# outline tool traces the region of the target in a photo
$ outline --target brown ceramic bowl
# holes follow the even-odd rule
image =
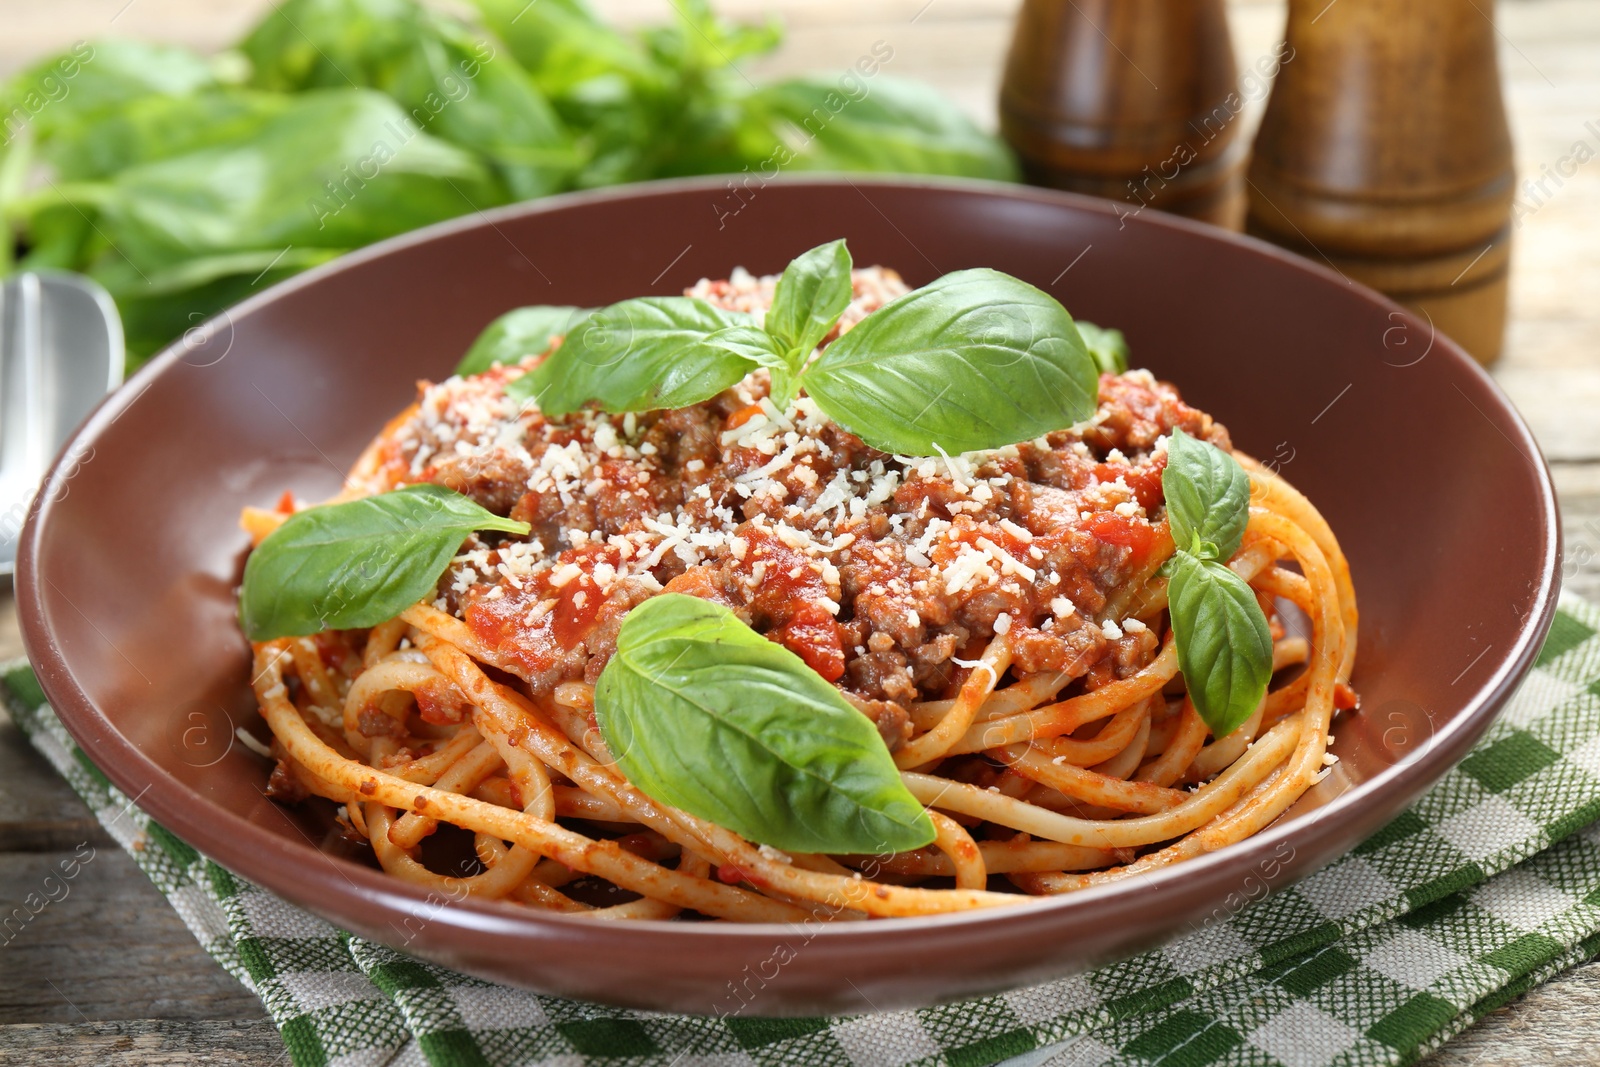
[[[349,930],[480,976],[589,1000],[684,1012],[731,1010],[729,982],[758,995],[749,1014],[848,1012],[931,1003],[1040,981],[1138,950],[1182,929],[1245,886],[1290,881],[1330,861],[1394,815],[1468,751],[1529,665],[1551,621],[1557,585],[1558,530],[1553,488],[1531,435],[1496,387],[1458,347],[1392,303],[1315,265],[1255,242],[1151,212],[1121,220],[1110,203],[1022,188],[965,183],[828,179],[776,183],[731,194],[721,178],[562,197],[457,221],[384,243],[271,289],[157,358],[91,417],[68,446],[23,535],[18,594],[26,643],[50,700],[88,755],[160,822],[230,869]],[[917,285],[958,267],[995,266],[1054,292],[1074,314],[1127,331],[1136,362],[1179,384],[1187,398],[1227,423],[1240,447],[1279,466],[1326,513],[1349,555],[1363,612],[1355,681],[1365,704],[1335,727],[1338,773],[1255,839],[1136,881],[999,911],[842,925],[811,932],[776,926],[592,922],[483,902],[448,906],[339,852],[324,819],[264,799],[265,762],[230,741],[235,724],[263,731],[247,686],[247,645],[236,627],[234,593],[247,543],[236,522],[240,506],[271,504],[285,488],[312,500],[331,494],[363,444],[412,397],[417,378],[442,378],[481,328],[506,308],[531,303],[595,305],[646,293],[669,293],[737,266],[773,273],[802,249],[847,236],[857,263],[891,265]]]

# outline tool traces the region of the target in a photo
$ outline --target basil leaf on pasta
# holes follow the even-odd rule
[[[528,356],[545,352],[554,338],[567,335],[589,314],[589,310],[570,306],[537,305],[513,309],[499,317],[483,331],[453,371],[456,376],[465,376],[480,373],[497,364],[513,364]]]
[[[1197,440],[1180,429],[1174,429],[1168,441],[1168,460],[1162,475],[1162,485],[1173,541],[1178,547],[1207,559],[1226,560],[1238,549],[1248,518],[1251,490],[1248,476],[1232,456],[1211,444]]]
[[[493,530],[526,535],[529,525],[495,515],[460,493],[426,482],[370,497],[312,508],[290,516],[255,548],[247,560],[240,598],[240,622],[252,642],[335,629],[367,628],[392,617],[429,594],[466,537],[476,530]]]
[[[647,297],[623,301],[592,313],[554,352],[533,370],[507,385],[506,394],[517,400],[534,399],[546,415],[558,416],[577,411],[591,400],[611,413],[679,408],[707,400],[741,380],[754,367],[749,360],[728,348],[705,343],[708,335],[731,326],[752,324],[749,316],[719,309],[704,301],[686,297]]]
[[[729,828],[751,840],[789,851],[886,854],[924,846],[936,836],[930,817],[903,785],[891,756],[872,723],[791,651],[755,633],[719,604],[680,594],[661,594],[635,607],[623,620],[615,652],[595,687],[597,723],[617,765],[629,780],[654,799]]]
[[[793,400],[798,388],[797,361],[792,352],[784,349],[781,342],[769,333],[752,325],[738,325],[719,330],[707,336],[705,344],[726,349],[749,361],[754,366],[767,367],[771,381],[770,396],[780,409],[787,407]]]
[[[786,351],[793,372],[802,369],[805,360],[831,330],[850,303],[853,293],[851,274],[852,259],[843,239],[813,248],[790,262],[777,283],[772,302],[765,319],[765,328]]]
[[[1075,324],[1088,352],[1095,360],[1102,373],[1121,374],[1129,369],[1130,350],[1122,331],[1102,327],[1078,318]]]
[[[951,273],[880,308],[830,344],[803,374],[802,386],[828,416],[876,448],[891,453],[928,455],[996,448],[1065,428],[1094,414],[1098,395],[1098,372],[1066,310],[1053,297],[1020,280],[989,268]]]
[[[714,347],[724,348],[755,365],[776,369],[788,369],[789,362],[778,341],[760,328],[750,325],[735,325],[722,328],[706,336],[705,343]]]
[[[1180,665],[1191,701],[1216,739],[1233,732],[1252,715],[1265,694],[1272,672],[1272,639],[1265,616],[1250,586],[1223,563],[1179,551],[1173,556],[1168,587],[1169,609]]]

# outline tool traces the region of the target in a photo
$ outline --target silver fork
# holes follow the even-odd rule
[[[51,460],[73,430],[123,377],[124,345],[120,319],[110,296],[96,283],[80,275],[52,272],[23,272],[0,281],[0,576],[12,572],[21,527],[29,506]]]

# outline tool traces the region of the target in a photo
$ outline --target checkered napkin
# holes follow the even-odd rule
[[[1098,1065],[1373,1065],[1408,1063],[1535,984],[1600,953],[1600,825],[1600,727],[1600,609],[1566,596],[1536,667],[1473,753],[1405,813],[1352,853],[1290,888],[1230,908],[1163,948],[1080,976],[1006,994],[923,1010],[844,1018],[702,1018],[622,1011],[498,986],[446,970],[342,932],[215,865],[133,807],[69,740],[25,665],[9,670],[0,689],[10,713],[174,905],[208,952],[264,1000],[296,1065],[434,1065],[438,1067],[627,1064],[631,1067],[818,1064],[880,1067]]]

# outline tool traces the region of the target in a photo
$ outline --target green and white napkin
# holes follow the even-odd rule
[[[625,1063],[631,1067],[729,1067],[739,1064],[980,1067],[1013,1058],[1017,1067],[1047,1065],[1390,1065],[1413,1061],[1498,1006],[1553,975],[1600,953],[1600,827],[1600,738],[1600,609],[1566,595],[1536,667],[1472,754],[1406,812],[1352,853],[1292,887],[1239,906],[1155,951],[1075,977],[997,996],[916,1011],[817,1019],[703,1018],[625,1011],[493,985],[347,934],[222,869],[137,810],[71,742],[24,664],[7,671],[0,693],[13,717],[171,902],[209,953],[264,1000],[296,1066],[572,1067]]]

